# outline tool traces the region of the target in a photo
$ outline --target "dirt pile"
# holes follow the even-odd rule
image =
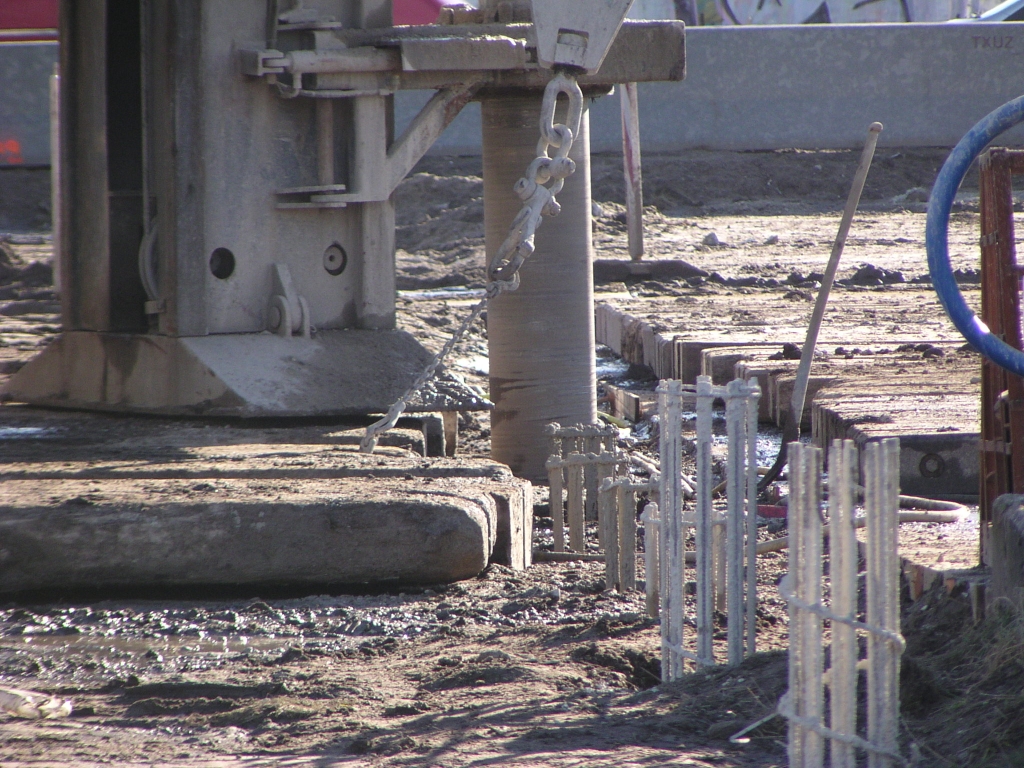
[[[396,192],[396,234],[398,274],[397,283],[398,290],[427,289],[455,286],[483,287],[484,281],[484,263],[483,186],[480,177],[462,176],[439,176],[428,173],[417,173],[405,181]]]
[[[1024,613],[1008,605],[995,606],[982,621],[975,623],[966,585],[961,585],[948,595],[944,586],[939,584],[909,608],[902,624],[907,643],[901,671],[901,702],[908,744],[917,744],[926,764],[942,768],[1016,768],[1024,764],[1024,622]]]
[[[695,215],[730,206],[742,208],[754,203],[773,205],[781,203],[818,211],[842,209],[859,159],[860,150],[786,150],[739,152],[695,150],[674,154],[645,153],[643,157],[644,202],[664,213]],[[885,148],[878,149],[862,198],[866,205],[885,204],[916,210],[924,208],[930,188],[949,151],[943,148]],[[621,155],[605,154],[592,156],[592,188],[594,201],[624,204],[625,198]],[[426,157],[420,162],[416,170],[442,176],[482,176],[480,157]],[[964,191],[977,191],[977,173],[970,173],[963,186]]]

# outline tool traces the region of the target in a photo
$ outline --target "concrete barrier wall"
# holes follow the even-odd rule
[[[54,43],[2,43],[0,47],[0,166],[29,165],[48,165],[50,161],[49,110],[49,79],[58,57],[58,45]]]
[[[885,125],[880,144],[891,146],[952,146],[979,119],[995,107],[1024,93],[1024,23],[944,23],[922,24],[818,25],[765,27],[700,27],[687,30],[687,77],[684,82],[643,84],[640,88],[641,130],[644,151],[675,151],[691,149],[761,150],[783,148],[848,148],[862,145],[868,124],[877,119]],[[472,104],[449,128],[432,152],[441,154],[479,154],[479,108]],[[591,111],[593,151],[618,151],[621,145],[618,100],[614,97],[597,100]],[[408,122],[425,98],[424,94],[399,94],[398,125]],[[1024,130],[1008,133],[1008,143],[1024,144]]]
[[[643,146],[647,151],[675,151],[696,148],[720,149],[841,148],[859,146],[870,121],[879,120],[886,124],[881,143],[892,146],[950,146],[986,112],[1024,92],[1024,24],[943,23],[932,24],[813,25],[769,27],[703,27],[687,30],[687,79],[681,83],[642,84],[640,93]],[[57,58],[57,44],[0,44],[0,164],[46,165],[49,161],[48,77]],[[480,150],[479,107],[471,104],[443,136],[432,151],[442,154],[478,154]],[[617,98],[602,98],[592,105],[592,144],[595,151],[617,151],[621,144]],[[429,94],[400,93],[397,99],[398,125],[407,124]],[[20,149],[20,163],[13,163],[3,149],[13,139]],[[1013,143],[1024,144],[1024,129],[1012,134]]]

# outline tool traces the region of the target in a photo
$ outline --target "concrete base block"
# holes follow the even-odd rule
[[[306,585],[374,583],[431,584],[473,577],[486,567],[498,533],[498,516],[496,499],[479,489],[453,482],[415,480],[393,481],[308,481],[298,484],[235,480],[229,481],[123,481],[97,495],[94,484],[81,481],[6,481],[0,511],[0,593],[71,588],[124,588],[210,585],[271,584],[294,588]]]
[[[996,499],[993,506],[988,555],[992,573],[988,594],[989,604],[1000,598],[1006,598],[1016,607],[1024,598],[1024,495],[1003,495]]]
[[[332,585],[371,584],[389,586],[449,582],[476,576],[492,561],[518,569],[530,565],[532,529],[532,488],[500,464],[484,459],[425,458],[396,444],[366,455],[357,450],[363,428],[336,424],[283,423],[254,426],[135,418],[0,406],[0,595],[30,591],[119,590],[214,587],[259,590],[265,587],[317,590]]]
[[[517,570],[527,569],[532,563],[533,533],[533,499],[532,484],[524,480],[517,483],[496,487],[488,487],[488,491],[497,504],[497,534],[492,560]]]
[[[283,338],[270,333],[228,334],[178,338],[162,336],[66,331],[15,375],[3,388],[2,399],[54,407],[77,408],[134,413],[255,418],[360,415],[386,412],[415,380],[432,355],[405,331],[327,330],[309,338]],[[460,382],[442,376],[423,391],[408,412],[427,411],[487,410],[492,406]]]

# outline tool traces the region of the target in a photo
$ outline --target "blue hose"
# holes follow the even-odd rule
[[[932,283],[944,308],[954,324],[968,342],[985,357],[1010,372],[1024,377],[1024,353],[1007,344],[992,333],[967,305],[955,280],[949,258],[948,245],[948,227],[951,208],[958,189],[971,164],[993,140],[1014,126],[1024,121],[1024,95],[1001,106],[986,116],[965,135],[951,152],[939,173],[931,193],[927,214],[926,243],[928,262]]]

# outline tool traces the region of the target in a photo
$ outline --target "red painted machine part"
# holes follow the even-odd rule
[[[442,0],[393,0],[393,20],[395,25],[415,25],[432,24],[436,22],[441,8],[454,2]]]
[[[0,0],[0,42],[20,42],[57,41],[58,13],[58,0]]]
[[[58,0],[0,0],[0,41],[23,41],[56,40],[58,23]],[[441,8],[448,4],[452,4],[451,0],[394,0],[393,14],[395,25],[414,25],[431,24],[436,21]]]

